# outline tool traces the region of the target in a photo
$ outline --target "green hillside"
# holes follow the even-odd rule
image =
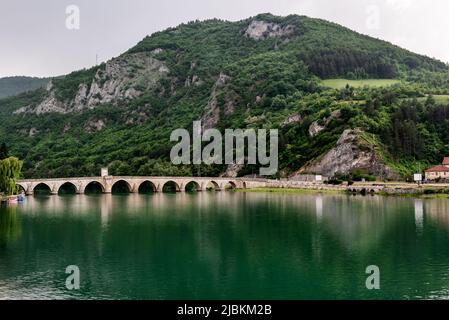
[[[0,78],[0,98],[3,98],[16,95],[28,91],[32,91],[46,86],[49,80],[48,78],[40,78],[30,77],[16,76],[14,77],[10,77]]]
[[[446,64],[405,50],[386,42],[365,36],[333,23],[301,16],[280,17],[265,14],[237,22],[214,20],[190,22],[149,36],[118,58],[91,69],[78,71],[52,81],[51,90],[42,89],[0,100],[0,142],[5,141],[15,155],[24,160],[25,177],[97,175],[101,166],[108,165],[114,175],[217,175],[225,171],[226,166],[172,166],[169,161],[171,131],[177,128],[191,128],[192,121],[201,119],[206,126],[220,128],[280,128],[280,175],[289,175],[322,155],[333,147],[345,129],[358,128],[376,137],[380,153],[404,176],[411,173],[418,164],[439,163],[444,155],[449,155],[449,102],[443,99],[433,99],[432,95],[449,95],[449,69]],[[347,79],[364,85],[345,86],[327,85],[331,79]],[[247,166],[240,171],[240,175],[252,173],[258,168]],[[311,134],[311,127],[320,128],[319,132]]]

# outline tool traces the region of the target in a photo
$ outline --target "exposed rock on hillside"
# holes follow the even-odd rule
[[[202,119],[203,128],[234,129],[279,129],[279,177],[288,176],[302,168],[312,171],[321,171],[326,175],[361,167],[372,173],[389,170],[378,155],[390,150],[393,167],[405,177],[412,173],[411,155],[418,154],[421,162],[435,162],[435,158],[447,151],[447,129],[434,124],[444,119],[448,105],[420,108],[426,101],[410,101],[420,93],[446,93],[449,89],[447,78],[449,67],[444,63],[407,51],[383,41],[356,33],[335,23],[293,15],[285,17],[263,14],[243,20],[232,22],[216,19],[186,23],[148,36],[121,55],[97,66],[54,78],[45,88],[0,100],[0,137],[11,147],[11,153],[22,156],[24,162],[23,175],[28,178],[43,176],[62,177],[68,175],[87,176],[115,160],[126,161],[126,173],[149,175],[195,175],[195,166],[173,166],[168,160],[173,143],[169,137],[176,128],[191,128],[193,120]],[[395,87],[356,89],[351,92],[324,88],[320,79],[347,77],[351,73],[373,79],[396,78],[402,81]],[[201,166],[201,175],[225,174],[226,165]],[[348,133],[335,145],[341,132],[355,125],[377,135]],[[405,125],[398,126],[397,139],[385,139],[385,147],[379,140],[393,133],[392,126],[398,121]],[[230,165],[225,175],[235,175],[240,169]],[[251,165],[245,165],[239,174],[256,171]],[[392,160],[404,158],[405,162],[398,165]],[[363,142],[364,138],[374,145]]]
[[[130,100],[138,97],[148,90],[156,86],[161,77],[165,76],[169,71],[165,63],[154,58],[154,51],[151,53],[145,53],[127,54],[111,60],[105,64],[105,67],[99,69],[91,83],[81,83],[75,96],[72,100],[66,101],[60,101],[56,96],[56,92],[57,88],[52,84],[47,87],[48,93],[47,97],[38,105],[34,107],[30,106],[23,107],[15,111],[16,114],[23,113],[33,113],[37,114],[54,113],[68,113],[81,111],[85,109],[92,109],[99,105],[109,103],[116,103],[126,99]]]
[[[313,137],[317,135],[322,131],[326,128],[325,127],[320,125],[319,125],[318,121],[315,121],[310,125],[309,130],[309,134],[312,138]]]
[[[313,137],[317,135],[321,132],[326,129],[326,128],[333,119],[339,118],[341,114],[341,110],[335,110],[337,111],[333,111],[329,117],[323,119],[322,121],[323,125],[320,125],[318,120],[314,122],[310,125],[309,130],[309,134],[312,138]]]
[[[17,130],[18,133],[24,136],[32,137],[36,136],[39,132],[39,130],[34,127],[27,129],[23,129]]]
[[[301,123],[303,119],[302,118],[300,114],[294,114],[290,116],[280,125],[283,127],[284,127],[291,124],[297,123]]]
[[[101,120],[92,120],[88,122],[85,126],[84,131],[87,133],[93,133],[98,132],[102,130],[106,127],[106,125],[104,121],[100,119]]]
[[[225,173],[220,176],[225,177],[235,178],[237,177],[239,172],[241,171],[244,166],[240,164],[232,164],[228,165]]]
[[[343,132],[335,147],[312,163],[300,169],[298,173],[304,173],[319,174],[330,177],[334,176],[337,172],[347,174],[353,170],[357,169],[379,176],[386,178],[395,178],[396,176],[393,170],[386,165],[381,157],[378,153],[378,148],[366,141],[363,137],[363,131],[359,129],[352,130],[348,129]]]
[[[281,37],[287,37],[293,34],[296,28],[292,25],[288,25],[285,27],[280,26],[280,25],[275,23],[257,20],[255,20],[250,23],[245,33],[246,36],[255,40],[263,40],[268,38]]]
[[[135,125],[144,124],[149,118],[149,116],[145,111],[141,110],[134,110],[124,115],[126,125]],[[147,106],[146,106],[147,108],[149,107]]]
[[[218,95],[221,93],[223,88],[226,84],[231,78],[227,75],[223,73],[220,73],[219,77],[214,85],[207,105],[203,116],[201,120],[202,122],[203,129],[207,129],[212,128],[217,124],[220,118],[220,107],[217,100]],[[224,107],[224,114],[231,114],[234,110],[234,105],[232,100],[227,99],[226,104]]]
[[[55,96],[54,91],[50,91],[48,97],[38,105],[34,107],[32,106],[26,106],[19,109],[14,112],[15,114],[26,113],[34,113],[38,115],[52,112],[59,113],[67,113],[68,111],[65,104],[59,101]]]

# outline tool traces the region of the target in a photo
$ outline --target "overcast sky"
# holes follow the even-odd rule
[[[449,43],[447,33],[449,29],[449,1],[445,0],[239,0],[53,0],[0,0],[0,77],[13,75],[50,76],[65,74],[78,69],[95,65],[97,58],[99,62],[105,61],[127,50],[147,35],[181,23],[197,19],[219,18],[235,21],[266,12],[279,15],[298,14],[327,19],[341,24],[359,32],[387,40],[410,50],[449,62]],[[77,27],[76,12],[72,10],[66,11],[71,4],[79,7],[79,30]]]

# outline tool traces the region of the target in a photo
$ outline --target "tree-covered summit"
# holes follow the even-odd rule
[[[219,128],[276,128],[280,130],[280,176],[288,176],[300,170],[317,167],[316,163],[335,147],[345,130],[352,129],[362,133],[358,139],[362,155],[365,150],[375,153],[375,167],[381,163],[402,177],[430,164],[439,163],[441,157],[449,154],[448,130],[449,80],[448,66],[442,62],[405,50],[387,42],[362,35],[332,22],[295,15],[284,17],[262,14],[241,21],[233,22],[219,20],[195,21],[159,32],[147,37],[122,55],[96,67],[53,79],[47,88],[0,100],[0,142],[7,142],[13,154],[24,160],[24,177],[44,177],[97,175],[100,167],[109,166],[114,175],[219,175],[226,171],[226,166],[174,166],[169,161],[171,131],[178,128],[191,128],[193,120],[201,120],[205,126]],[[240,168],[238,175],[255,173],[257,168],[249,166]],[[369,166],[363,169],[369,174],[376,174],[378,170]]]

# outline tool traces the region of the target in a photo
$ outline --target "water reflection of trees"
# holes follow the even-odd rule
[[[24,224],[30,231],[24,238],[25,253],[21,258],[25,261],[37,248],[42,253],[36,258],[41,266],[54,266],[52,250],[57,252],[61,269],[70,264],[79,265],[89,286],[109,297],[159,298],[236,298],[376,298],[375,293],[368,292],[364,286],[366,265],[375,264],[381,268],[383,294],[394,298],[425,294],[429,288],[439,289],[446,286],[441,277],[442,267],[449,265],[449,259],[443,253],[449,248],[448,230],[438,227],[436,232],[426,232],[426,220],[440,221],[441,212],[448,212],[446,203],[424,201],[424,230],[418,234],[415,216],[417,206],[413,199],[332,195],[288,195],[257,193],[211,193],[183,194],[165,194],[117,196],[110,195],[39,198],[30,198],[24,208]]]
[[[0,247],[3,248],[9,244],[17,240],[20,235],[21,230],[21,226],[18,214],[17,213],[17,208],[14,206],[0,206]]]

